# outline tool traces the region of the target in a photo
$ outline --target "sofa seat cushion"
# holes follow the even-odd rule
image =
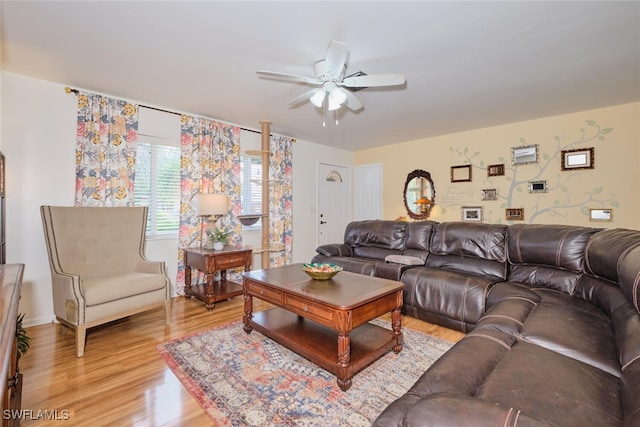
[[[615,376],[574,359],[536,345],[520,341],[516,343],[486,379],[476,394],[476,398],[520,410],[525,414],[555,426],[620,425],[622,418],[620,403],[619,379]]]
[[[405,285],[404,294],[404,304],[425,312],[429,312],[439,317],[448,318],[467,326],[473,326],[484,312],[486,296],[493,282],[484,277],[444,270],[425,267],[415,267],[407,270],[402,274],[402,281]]]
[[[344,271],[347,271],[371,276],[374,275],[376,268],[376,264],[380,260],[363,258],[345,257],[337,257],[333,256],[329,257],[318,254],[312,258],[312,263],[330,263],[338,265],[342,267]]]
[[[351,256],[361,258],[369,258],[384,262],[386,257],[390,255],[403,255],[401,250],[386,248],[363,246],[357,246],[352,248],[353,254]]]
[[[105,277],[96,277],[82,280],[81,286],[86,302],[86,306],[94,306],[124,298],[146,293],[165,288],[166,284],[166,277],[162,274],[154,274],[138,272],[133,272]],[[127,283],[126,287],[119,285],[122,283]]]
[[[530,311],[518,316],[509,315],[523,326],[517,333],[521,340],[538,345],[593,366],[620,377],[620,363],[612,319],[596,306],[579,298],[573,297],[562,292],[546,288],[531,288],[527,289],[527,285],[509,282],[497,284],[491,289],[488,301],[493,301],[497,294],[502,299],[488,306],[489,308],[479,323],[484,325],[485,321],[494,322],[493,317],[504,316],[513,304],[533,307]]]

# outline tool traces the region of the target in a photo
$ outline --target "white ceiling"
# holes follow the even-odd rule
[[[2,1],[2,66],[4,70],[124,98],[157,107],[211,117],[248,128],[259,129],[259,120],[271,120],[273,132],[325,145],[353,150],[640,100],[640,2],[476,2],[248,1]],[[356,93],[365,108],[355,113],[342,108],[338,127],[333,122],[331,112],[323,129],[323,112],[307,103],[291,109],[286,103],[309,88],[303,85],[258,77],[255,72],[260,69],[313,77],[313,63],[324,58],[331,39],[348,44],[350,52],[347,75],[361,70],[368,74],[404,72],[407,84],[399,88],[368,88]]]

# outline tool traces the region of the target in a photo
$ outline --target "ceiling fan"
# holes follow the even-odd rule
[[[359,72],[345,76],[348,57],[348,49],[346,44],[332,41],[329,46],[325,59],[319,61],[314,64],[315,78],[276,72],[258,70],[257,74],[267,77],[311,85],[316,87],[305,92],[290,101],[288,105],[292,106],[300,104],[309,100],[315,107],[324,108],[329,111],[337,110],[343,105],[354,111],[361,109],[364,105],[352,92],[369,87],[392,86],[405,84],[405,75],[396,73],[378,74],[369,75]]]

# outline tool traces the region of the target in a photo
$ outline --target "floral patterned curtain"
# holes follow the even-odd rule
[[[276,247],[284,245],[284,251],[275,251],[270,253],[270,266],[274,267],[291,264],[292,260],[292,146],[294,139],[282,136],[274,135],[271,139],[271,152],[269,170],[269,178],[273,184],[270,188],[269,201],[270,209],[269,213],[270,227],[269,231],[270,247]]]
[[[133,196],[136,147],[138,136],[138,106],[124,101],[96,94],[80,92],[78,96],[75,206],[133,206]]]
[[[228,244],[237,245],[242,244],[241,225],[237,217],[241,210],[240,185],[240,128],[211,120],[187,115],[181,115],[181,184],[179,248],[199,246],[201,236],[206,223],[201,224],[200,219],[197,215],[195,198],[198,193],[222,193],[228,196],[231,209],[229,213],[218,221],[218,226],[231,232]],[[176,288],[178,294],[184,294],[184,252],[179,249]],[[239,273],[228,274],[229,280],[240,281]]]

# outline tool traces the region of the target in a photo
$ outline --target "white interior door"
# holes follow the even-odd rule
[[[359,189],[354,195],[354,220],[382,219],[383,215],[382,208],[382,163],[357,166],[354,169],[354,188]]]
[[[318,245],[343,242],[345,229],[351,217],[350,212],[350,194],[349,171],[348,167],[319,163],[318,176]]]

